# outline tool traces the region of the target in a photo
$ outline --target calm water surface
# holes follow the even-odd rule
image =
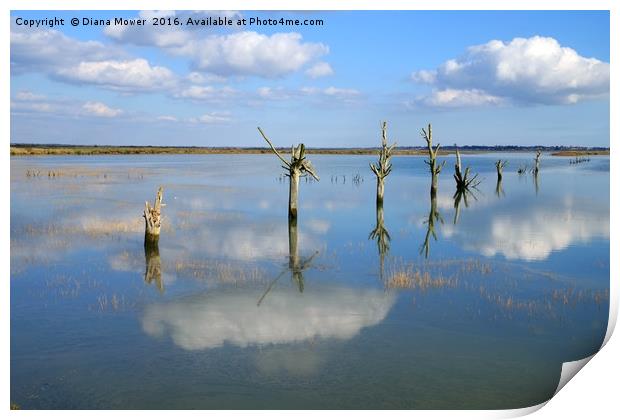
[[[384,207],[376,214],[374,177],[369,168],[372,156],[310,156],[321,178],[320,182],[301,181],[298,224],[289,228],[286,218],[288,186],[273,155],[59,157],[11,158],[11,401],[25,408],[515,408],[538,404],[554,395],[563,362],[583,358],[598,350],[606,333],[609,299],[609,158],[600,156],[573,166],[568,159],[544,155],[539,179],[515,172],[521,164],[531,165],[533,154],[463,155],[463,161],[484,180],[473,194],[454,198],[453,157],[447,157],[435,202],[429,198],[430,178],[422,157],[394,157],[392,174],[387,178]],[[144,248],[142,210],[161,184],[164,188],[163,226],[158,249]],[[509,159],[502,184],[497,187],[494,160]]]

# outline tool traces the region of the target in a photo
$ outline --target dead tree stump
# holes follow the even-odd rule
[[[379,158],[377,163],[371,163],[370,167],[377,178],[377,184],[376,201],[377,205],[383,203],[384,193],[384,179],[388,176],[391,171],[392,167],[390,160],[392,153],[392,149],[395,147],[396,143],[395,143],[388,147],[387,138],[387,122],[382,122],[382,147],[379,153]]]
[[[478,174],[477,174],[470,178],[469,175],[470,169],[471,168],[467,167],[464,172],[462,171],[460,154],[457,146],[456,149],[456,159],[454,179],[456,180],[457,191],[467,191],[470,187],[474,188],[481,182],[477,180]]]
[[[433,148],[432,141],[432,127],[429,123],[426,131],[424,128],[421,131],[421,135],[425,140],[427,144],[429,156],[429,160],[425,160],[425,162],[429,167],[431,174],[432,178],[431,189],[431,197],[436,197],[437,192],[438,188],[438,176],[442,169],[445,164],[445,160],[439,165],[437,165],[436,160],[437,154],[441,144],[437,144],[435,148]]]
[[[539,150],[536,151],[535,163],[534,174],[537,175],[538,175],[540,162],[540,159],[542,152]]]
[[[145,209],[143,215],[145,219],[145,243],[155,243],[159,240],[161,225],[161,207],[165,205],[162,204],[163,194],[163,187],[160,186],[156,197],[153,208],[147,200],[145,203]]]
[[[283,162],[283,168],[289,172],[285,175],[289,177],[289,218],[293,219],[297,217],[297,211],[299,178],[308,174],[318,181],[319,177],[316,175],[315,170],[310,161],[305,158],[305,147],[303,143],[301,143],[296,147],[292,145],[291,154],[291,158],[290,162],[286,161],[273,145],[261,129],[259,126],[258,130],[264,139],[269,145],[278,158]]]
[[[498,183],[502,181],[503,174],[502,173],[503,169],[508,163],[508,161],[504,161],[500,159],[501,160],[496,161],[495,164],[497,172],[497,177]]]

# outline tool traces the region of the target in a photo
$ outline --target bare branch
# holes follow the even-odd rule
[[[260,133],[264,139],[269,145],[278,158],[285,164],[286,168],[286,169],[290,169],[290,163],[285,160],[276,149],[261,129],[260,127],[257,127]]]

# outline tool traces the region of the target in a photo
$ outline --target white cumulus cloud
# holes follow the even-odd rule
[[[336,100],[348,103],[355,103],[361,96],[361,92],[355,89],[347,88],[340,88],[331,86],[326,88],[310,87],[303,87],[300,89],[300,93],[305,96],[314,97],[324,102],[332,102]]]
[[[97,61],[123,57],[125,55],[118,48],[107,46],[97,41],[82,41],[71,38],[55,30],[28,30],[12,24],[10,38],[10,52],[11,72],[17,74],[36,71],[50,72],[71,64],[75,64],[81,61]]]
[[[212,35],[205,38],[191,41],[173,52],[190,57],[196,69],[222,76],[236,75],[241,76],[259,76],[269,78],[281,77],[296,71],[317,58],[329,52],[329,48],[321,43],[303,42],[300,33],[278,33],[267,35],[249,31],[224,35]]]
[[[231,120],[230,114],[225,112],[213,112],[211,113],[207,113],[201,116],[195,118],[191,118],[188,122],[196,123],[209,124],[213,124],[230,122]]]
[[[144,91],[169,89],[176,84],[176,76],[166,67],[151,65],[147,60],[140,58],[130,59],[127,54],[116,46],[105,45],[97,41],[83,41],[71,38],[55,30],[47,30],[27,31],[15,25],[11,29],[11,73],[16,74],[31,72],[40,72],[51,78],[58,79],[65,82],[96,85],[109,89],[128,91]]]
[[[93,84],[104,86],[112,89],[125,90],[148,90],[161,89],[174,83],[175,76],[169,69],[159,66],[151,66],[147,60],[143,59],[136,59],[123,61],[111,60],[92,62],[81,62],[75,66],[69,67],[58,71],[58,76],[68,81]]]
[[[15,99],[22,101],[34,101],[41,100],[46,98],[45,96],[40,94],[36,94],[30,91],[20,91],[15,95]]]
[[[307,76],[313,79],[333,75],[334,72],[330,64],[326,62],[318,62],[308,69],[305,73]]]
[[[506,101],[503,98],[491,95],[483,91],[476,89],[444,89],[442,90],[434,90],[431,94],[418,98],[416,102],[433,107],[458,107],[469,106],[492,105],[497,105]]]
[[[417,82],[431,85],[436,89],[429,97],[420,99],[419,102],[439,106],[500,104],[506,102],[525,104],[571,104],[586,99],[607,95],[609,91],[610,64],[594,58],[588,58],[581,56],[573,49],[561,46],[556,39],[548,37],[535,36],[530,38],[516,38],[508,42],[494,40],[482,45],[472,46],[460,57],[448,60],[434,70],[422,70],[412,73],[412,79]]]
[[[100,117],[106,117],[108,118],[117,116],[121,114],[123,110],[112,108],[101,102],[86,102],[82,108],[86,114],[95,116]]]
[[[178,118],[173,116],[167,115],[162,115],[155,118],[159,121],[172,122],[178,122]]]
[[[182,90],[174,95],[176,97],[197,100],[208,100],[215,101],[235,97],[238,92],[237,90],[228,86],[221,87],[207,86],[198,86],[192,85]]]
[[[109,26],[104,29],[104,34],[118,43],[132,44],[142,46],[152,46],[162,48],[173,48],[182,47],[190,41],[209,28],[197,26],[196,27],[175,25],[153,25],[153,18],[173,19],[177,18],[179,23],[186,24],[188,18],[197,19],[206,19],[209,17],[225,17],[233,19],[235,21],[242,16],[239,12],[233,11],[140,11],[138,15],[139,19],[146,19],[145,26]]]

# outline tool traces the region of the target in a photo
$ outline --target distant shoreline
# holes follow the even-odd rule
[[[94,146],[80,145],[10,144],[10,156],[78,155],[124,155],[147,154],[268,154],[273,153],[268,147],[209,147],[187,146],[182,147],[172,146],[114,146],[100,145]],[[556,146],[552,147],[532,146],[463,146],[458,148],[463,153],[522,152],[532,152],[539,150],[550,153],[555,156],[605,155],[609,155],[609,148],[595,147],[568,147]],[[347,155],[373,155],[378,152],[379,148],[306,148],[308,154]],[[426,147],[402,147],[394,149],[394,155],[427,155]],[[454,152],[455,146],[440,147],[440,154],[446,155]],[[290,152],[289,148],[278,148],[279,152],[284,153]]]

